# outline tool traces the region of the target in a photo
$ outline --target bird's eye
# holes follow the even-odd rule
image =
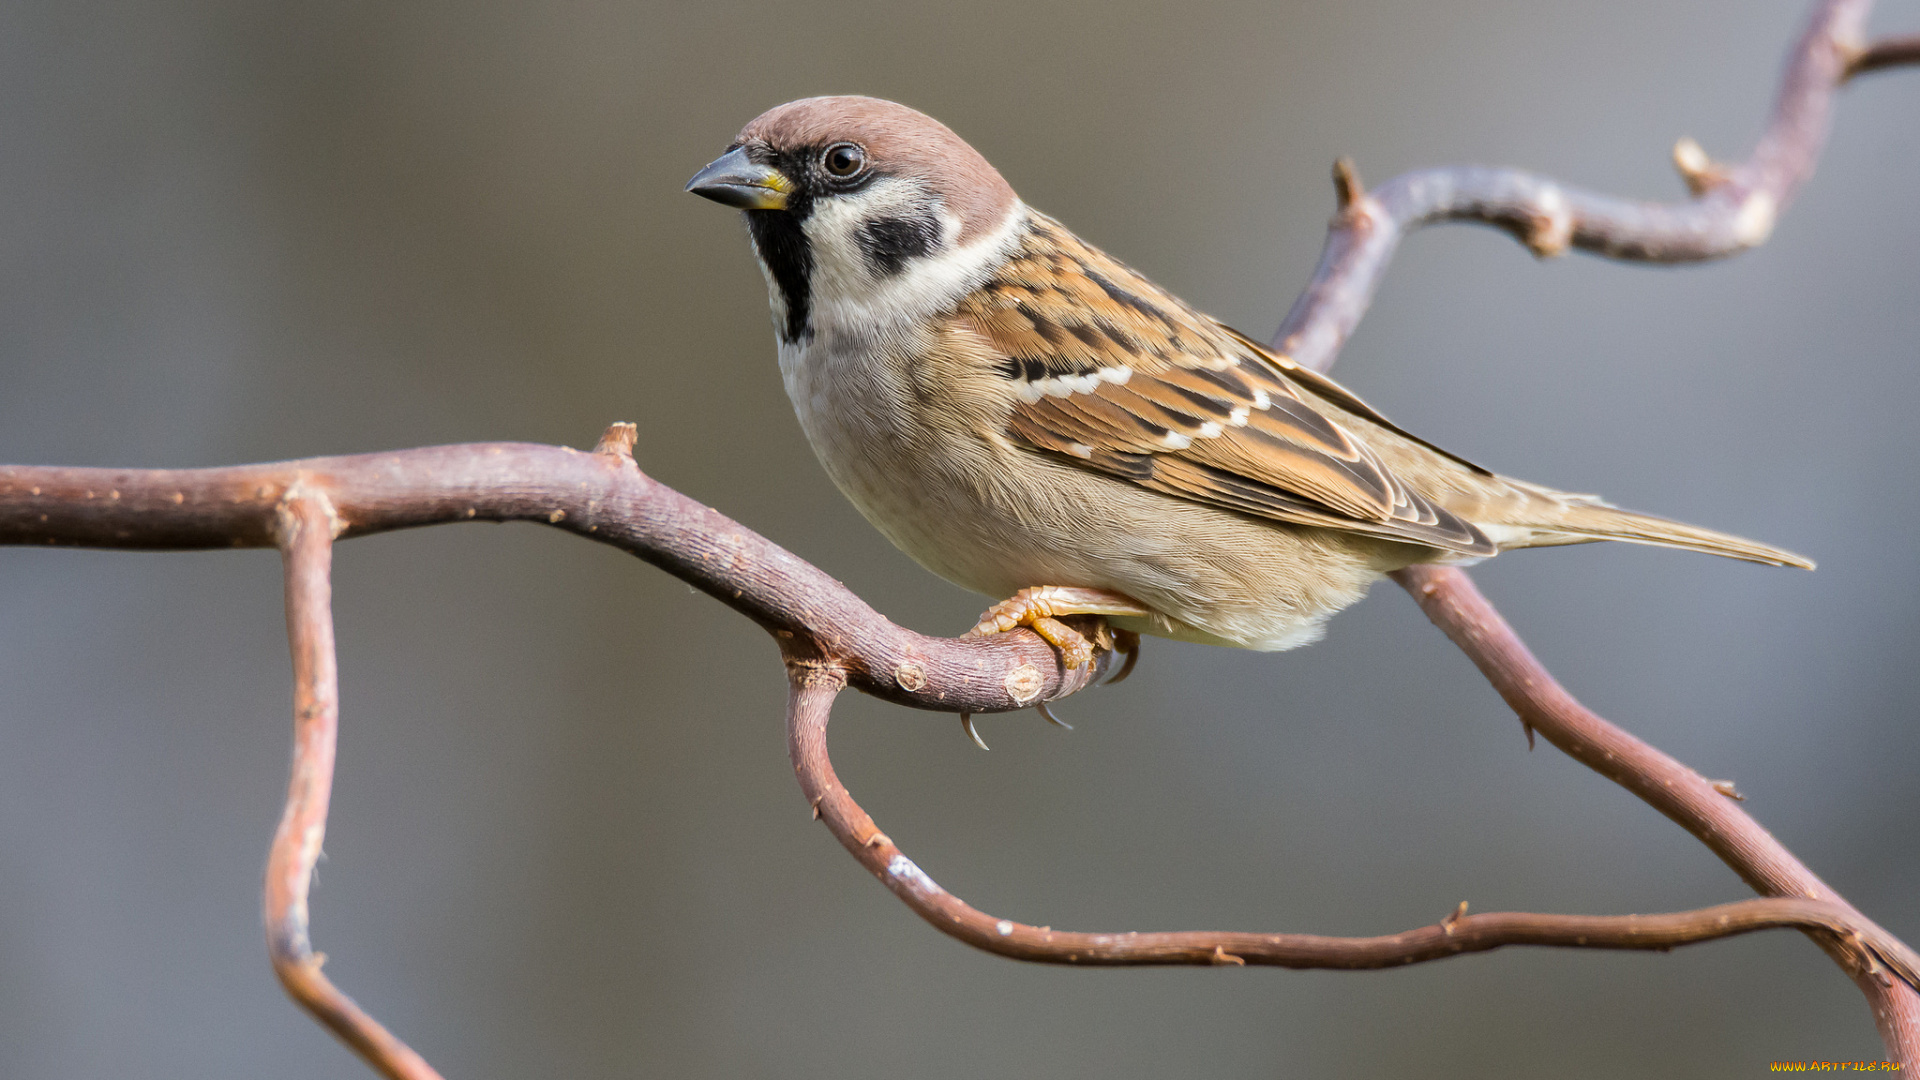
[[[842,178],[851,177],[859,172],[865,167],[866,161],[864,151],[857,145],[849,143],[840,143],[827,148],[822,155],[821,162],[827,172],[833,176]]]

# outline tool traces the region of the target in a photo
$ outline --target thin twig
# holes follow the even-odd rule
[[[1425,612],[1472,661],[1525,724],[1577,760],[1629,790],[1701,840],[1749,884],[1763,895],[1819,899],[1845,909],[1857,932],[1811,935],[1846,971],[1867,996],[1884,1040],[1897,1061],[1920,1061],[1920,984],[1904,973],[1913,966],[1912,951],[1865,918],[1707,778],[1587,709],[1558,683],[1461,569],[1421,566],[1393,575]],[[1887,977],[1887,967],[1903,972],[1904,985]]]
[[[323,493],[292,494],[278,509],[277,525],[284,562],[288,635],[294,670],[294,751],[286,805],[269,853],[264,903],[268,948],[274,971],[291,997],[390,1080],[441,1080],[438,1072],[335,987],[321,970],[326,957],[314,951],[310,942],[308,897],[313,871],[322,849],[334,767],[338,716],[338,683],[331,604],[331,548],[337,521]]]
[[[1457,167],[1416,170],[1362,193],[1351,161],[1336,165],[1337,209],[1315,274],[1276,333],[1273,343],[1303,365],[1327,371],[1365,312],[1402,237],[1415,229],[1443,221],[1477,222],[1505,229],[1542,258],[1579,248],[1615,259],[1661,263],[1699,261],[1732,255],[1766,241],[1779,215],[1813,171],[1828,133],[1835,93],[1849,79],[1866,71],[1920,62],[1920,37],[1901,37],[1861,46],[1872,0],[1821,0],[1791,52],[1768,124],[1749,158],[1735,165],[1716,163],[1690,138],[1676,144],[1673,159],[1693,197],[1678,204],[1632,201],[1578,189],[1519,170]],[[1522,719],[1530,744],[1536,728],[1576,758],[1620,783],[1690,830],[1761,893],[1845,901],[1711,783],[1581,706],[1548,675],[1462,571],[1417,567],[1395,576],[1498,688]],[[1850,938],[1814,932],[1813,937],[1864,990],[1890,1055],[1910,1066],[1920,1064],[1920,993],[1885,977],[1884,958]]]
[[[1882,39],[1848,57],[1844,78],[1849,80],[1866,73],[1904,66],[1920,64],[1920,34]]]
[[[981,912],[941,887],[889,838],[854,800],[833,770],[826,742],[830,709],[846,675],[830,665],[804,660],[791,663],[787,731],[790,757],[808,805],[849,852],[927,923],[965,943],[1016,960],[1079,966],[1254,965],[1306,969],[1364,970],[1397,967],[1513,945],[1660,951],[1766,929],[1793,927],[1858,944],[1904,981],[1920,986],[1920,956],[1837,899],[1751,899],[1692,911],[1650,915],[1596,916],[1503,912],[1468,915],[1462,908],[1436,924],[1391,935],[1360,938],[1280,933],[1218,932],[1074,932],[1022,923]]]
[[[1715,165],[1689,140],[1683,140],[1674,156],[1696,197],[1677,203],[1630,200],[1585,190],[1522,170],[1465,166],[1430,168],[1402,174],[1362,194],[1350,160],[1336,165],[1337,214],[1330,225],[1319,265],[1272,339],[1275,348],[1316,371],[1329,369],[1367,309],[1402,238],[1422,226],[1449,221],[1487,224],[1508,232],[1541,258],[1577,248],[1615,259],[1661,263],[1692,262],[1726,257],[1765,242],[1780,214],[1813,171],[1828,132],[1835,91],[1851,76],[1866,70],[1920,62],[1919,38],[1897,38],[1872,46],[1858,46],[1871,0],[1823,0],[1791,53],[1768,124],[1750,157],[1737,165]]]

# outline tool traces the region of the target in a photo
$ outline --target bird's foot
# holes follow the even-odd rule
[[[967,638],[1006,632],[1024,625],[1059,650],[1064,666],[1070,670],[1092,663],[1096,646],[1110,650],[1118,644],[1130,657],[1122,674],[1131,669],[1138,647],[1138,635],[1110,629],[1104,621],[1104,616],[1149,616],[1152,612],[1126,596],[1106,590],[1074,587],[1047,586],[1024,589],[987,610]],[[1073,616],[1096,616],[1089,627],[1094,640],[1060,619]]]

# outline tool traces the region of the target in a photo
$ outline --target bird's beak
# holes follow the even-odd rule
[[[793,182],[777,169],[751,161],[742,147],[730,151],[695,174],[686,186],[686,190],[722,204],[748,210],[786,209],[789,195],[793,188]]]

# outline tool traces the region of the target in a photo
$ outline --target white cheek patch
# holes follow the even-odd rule
[[[816,335],[866,337],[904,323],[917,324],[950,308],[984,281],[1017,242],[1028,218],[1024,205],[1016,203],[1003,223],[986,235],[962,247],[957,242],[963,224],[914,182],[898,178],[882,178],[858,194],[820,198],[802,226],[812,250],[811,323]],[[871,223],[891,217],[925,216],[931,206],[942,233],[933,253],[909,260],[894,273],[878,271],[860,242],[860,231]]]
[[[875,279],[858,239],[860,230],[872,222],[892,218],[923,216],[932,201],[915,182],[884,176],[857,193],[825,196],[815,199],[810,213],[801,225],[813,254],[812,288],[816,295],[840,295],[871,287]]]

